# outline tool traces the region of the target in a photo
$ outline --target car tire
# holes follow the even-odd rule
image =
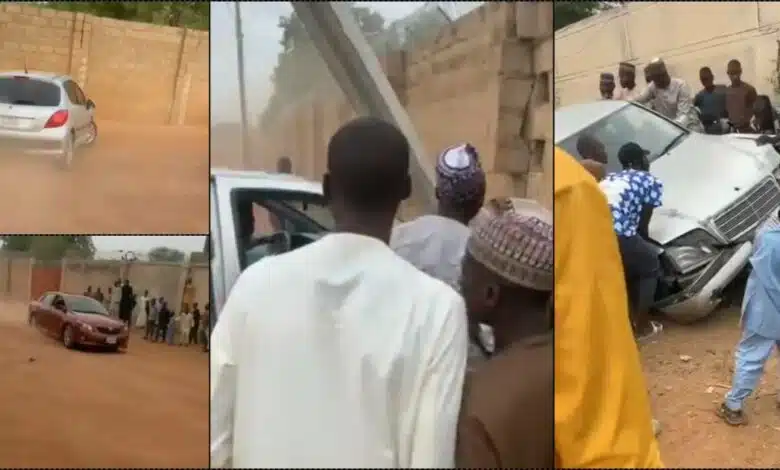
[[[95,143],[98,137],[98,128],[94,121],[95,120],[91,120],[89,125],[91,134],[92,136],[90,140],[86,141],[83,145],[87,148],[92,147]]]
[[[68,349],[74,349],[76,345],[75,343],[73,327],[68,324],[63,330],[62,337],[62,341],[64,346]]]
[[[62,155],[58,159],[58,166],[63,170],[68,170],[72,167],[73,161],[75,157],[75,143],[73,135],[71,134],[66,141],[64,146]]]

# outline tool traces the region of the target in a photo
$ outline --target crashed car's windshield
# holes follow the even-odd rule
[[[649,151],[649,158],[651,162],[660,156],[675,140],[679,141],[689,132],[674,123],[651,112],[640,106],[632,104],[621,109],[587,127],[580,132],[562,141],[559,145],[571,155],[581,158],[577,150],[577,139],[584,134],[589,133],[604,144],[609,158],[608,171],[617,171],[621,169],[617,156],[619,148],[627,142],[635,142],[645,149]]]

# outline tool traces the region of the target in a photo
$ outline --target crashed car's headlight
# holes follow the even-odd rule
[[[678,271],[684,274],[694,270],[707,263],[716,256],[717,251],[712,247],[718,243],[715,238],[705,231],[701,229],[696,229],[674,240],[665,248],[665,252],[674,264]]]

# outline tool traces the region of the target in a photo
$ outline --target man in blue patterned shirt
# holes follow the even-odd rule
[[[663,183],[649,172],[648,152],[634,142],[629,142],[621,147],[618,152],[618,159],[623,167],[622,171],[609,174],[599,183],[606,196],[612,213],[614,226],[623,260],[629,299],[632,325],[637,336],[643,338],[660,331],[660,325],[650,322],[647,315],[654,300],[661,269],[657,249],[647,241],[649,224],[653,210],[662,205]]]

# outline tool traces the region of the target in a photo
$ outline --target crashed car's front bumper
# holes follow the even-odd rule
[[[695,280],[680,292],[663,300],[655,305],[656,309],[681,322],[691,322],[704,317],[713,312],[723,299],[723,291],[739,274],[748,263],[753,247],[752,242],[745,242],[739,245],[725,249],[718,254],[713,261],[704,268]]]

